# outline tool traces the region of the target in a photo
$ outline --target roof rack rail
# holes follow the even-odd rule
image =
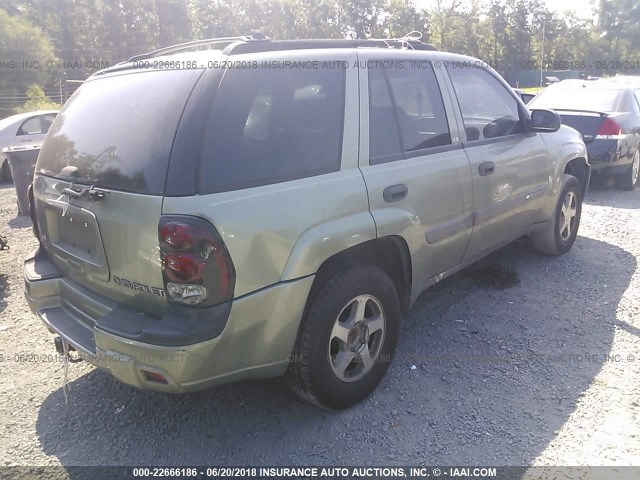
[[[431,45],[421,41],[422,36],[421,32],[411,32],[403,37],[383,39],[378,38],[370,39],[317,39],[285,40],[273,41],[261,32],[255,31],[248,36],[226,37],[197,40],[163,48],[150,52],[134,56],[122,63],[128,63],[199,48],[209,47],[228,44],[225,48],[221,49],[223,54],[230,55],[268,51],[312,49],[333,48],[351,48],[370,47],[394,49],[431,50],[438,50]]]
[[[127,63],[147,59],[197,48],[209,47],[224,44],[231,44],[235,42],[245,43],[259,41],[268,41],[270,39],[260,32],[251,32],[250,36],[223,37],[199,40],[192,41],[162,48],[146,53],[137,55],[132,57],[127,60]]]
[[[248,42],[239,41],[232,43],[223,50],[223,54],[230,55],[267,51],[333,48],[353,48],[368,47],[387,48],[391,49],[395,48],[436,51],[435,47],[421,41],[422,35],[419,31],[413,31],[400,38],[345,39],[310,39],[288,40],[270,41],[265,43],[257,42],[248,43]]]
[[[231,55],[269,51],[312,49],[335,48],[359,48],[372,47],[394,49],[404,48],[404,49],[436,51],[437,49],[431,45],[420,41],[410,41],[398,39],[358,39],[354,40],[344,39],[330,39],[322,40],[310,39],[308,40],[287,40],[264,42],[253,42],[249,43],[240,41],[232,43],[223,50],[222,54]]]

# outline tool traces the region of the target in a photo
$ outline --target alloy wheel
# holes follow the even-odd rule
[[[386,326],[384,312],[380,303],[376,298],[370,295],[359,295],[348,302],[342,310],[335,321],[329,340],[329,359],[333,372],[338,379],[344,382],[353,382],[361,379],[372,369],[378,359],[384,340]]]
[[[570,237],[575,227],[575,222],[577,215],[577,197],[575,191],[569,191],[564,198],[561,208],[561,212],[559,224],[559,233],[563,241],[567,241]]]

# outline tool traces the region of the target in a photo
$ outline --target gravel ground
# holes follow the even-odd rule
[[[206,392],[177,396],[135,390],[86,364],[71,365],[69,404],[64,401],[61,364],[17,361],[14,355],[54,353],[52,338],[30,312],[23,297],[22,257],[35,247],[28,219],[16,217],[15,192],[6,185],[0,186],[0,234],[8,236],[11,250],[0,252],[0,446],[0,465],[92,465],[187,464],[247,465],[327,464],[336,465],[424,464],[573,465],[640,465],[640,277],[636,271],[640,252],[640,189],[628,193],[594,185],[585,202],[580,235],[572,251],[559,259],[536,255],[523,240],[497,252],[480,264],[441,283],[424,293],[405,317],[397,356],[380,388],[362,404],[344,412],[321,411],[296,399],[280,380],[250,382],[220,387]]]

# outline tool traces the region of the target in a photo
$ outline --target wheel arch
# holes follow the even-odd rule
[[[334,272],[355,264],[362,263],[379,267],[390,277],[397,290],[402,311],[406,311],[409,307],[411,302],[412,278],[412,268],[410,252],[405,239],[400,236],[388,236],[373,239],[348,248],[333,255],[325,260],[318,269],[309,297],[310,302],[315,290]]]
[[[564,169],[564,173],[574,176],[578,181],[582,188],[582,197],[584,198],[587,192],[590,180],[590,165],[587,163],[586,158],[581,157],[577,157],[567,162]]]

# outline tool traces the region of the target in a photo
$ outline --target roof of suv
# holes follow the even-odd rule
[[[250,36],[226,37],[198,40],[162,48],[154,51],[137,55],[113,66],[97,72],[93,76],[131,68],[138,62],[147,60],[180,55],[180,59],[201,59],[204,54],[209,60],[212,53],[227,56],[253,53],[304,50],[333,49],[364,48],[378,48],[384,50],[393,49],[425,51],[438,51],[434,46],[420,41],[422,34],[418,32],[412,32],[400,38],[370,39],[311,39],[289,40],[273,40],[258,32],[253,32]]]

